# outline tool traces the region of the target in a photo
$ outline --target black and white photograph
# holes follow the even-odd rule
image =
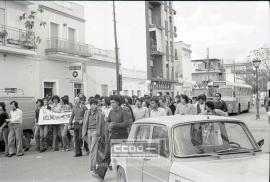
[[[64,0],[56,1],[0,0],[0,182],[7,182],[247,182],[269,182],[270,162],[270,1],[132,1],[124,0],[98,1]]]

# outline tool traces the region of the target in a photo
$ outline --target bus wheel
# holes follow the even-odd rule
[[[241,114],[241,105],[239,103],[238,108],[238,112],[237,113],[238,115]]]

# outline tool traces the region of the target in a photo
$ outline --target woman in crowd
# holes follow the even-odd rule
[[[40,132],[41,134],[40,128],[44,126],[40,125],[39,126],[38,120],[39,122],[39,117],[40,111],[44,104],[43,100],[41,99],[37,99],[36,104],[37,107],[35,111],[35,127],[34,136],[36,144],[35,150],[38,151],[42,152],[46,151],[44,150],[45,146],[44,148],[44,139],[42,138],[43,140],[41,140],[41,137]],[[42,131],[43,133],[43,130]]]
[[[62,151],[69,151],[70,149],[70,142],[68,138],[68,124],[61,124],[61,135],[63,144],[63,148]],[[67,97],[61,97],[61,112],[71,112],[71,108],[69,104],[69,101],[65,98]]]
[[[175,114],[185,115],[194,114],[195,114],[193,105],[189,104],[189,100],[188,96],[184,95],[182,95],[180,96],[181,104],[178,104],[176,110]]]
[[[197,101],[198,101],[196,105],[197,114],[199,114],[204,111],[206,110],[206,104],[205,106],[206,99],[206,95],[204,94],[202,94],[198,96]]]
[[[54,151],[58,151],[59,149],[58,145],[58,141],[61,136],[61,124],[54,124],[52,125],[53,135],[53,145],[52,147]],[[51,111],[57,113],[61,113],[61,107],[60,100],[59,96],[56,95],[52,97],[52,99],[53,103],[51,107]]]
[[[2,132],[3,136],[3,138],[5,145],[5,156],[8,156],[9,155],[8,148],[8,132],[9,134],[8,123],[6,121],[9,117],[7,112],[6,111],[5,103],[3,102],[1,102],[0,105],[0,137]]]

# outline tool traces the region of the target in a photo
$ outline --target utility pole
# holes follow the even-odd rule
[[[118,52],[117,34],[116,23],[115,7],[115,1],[113,1],[113,15],[114,27],[114,31],[115,47],[115,51],[116,67],[116,72],[117,88],[117,95],[121,94],[120,93],[120,83],[119,68]]]
[[[210,67],[209,54],[209,48],[207,48],[207,75],[206,86],[207,86],[209,79],[209,73]]]
[[[236,82],[236,78],[235,67],[235,60],[233,60],[233,64],[234,76],[234,84]]]

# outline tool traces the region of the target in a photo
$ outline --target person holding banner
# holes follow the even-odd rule
[[[53,135],[53,146],[52,144],[53,151],[57,151],[59,150],[58,145],[58,141],[61,135],[61,124],[54,124],[52,125]],[[53,103],[51,107],[51,111],[57,113],[61,113],[61,107],[60,100],[59,96],[55,95],[52,98]]]
[[[75,97],[75,106],[73,107],[71,116],[69,122],[68,129],[70,130],[72,127],[72,123],[74,120],[74,150],[75,154],[74,157],[78,157],[82,156],[82,152],[81,148],[82,142],[82,125],[85,112],[87,109],[87,107],[82,103],[84,103],[84,99],[83,98]]]
[[[86,137],[84,136],[88,135],[88,144],[90,153],[89,157],[90,161],[90,171],[92,174],[96,173],[96,159],[98,146],[98,142],[102,135],[103,135],[104,117],[101,110],[99,109],[98,108],[98,103],[97,99],[94,98],[89,101],[90,107],[90,109],[86,111],[84,116],[82,130],[82,137]]]
[[[35,111],[35,127],[34,136],[36,145],[35,150],[38,151],[42,152],[46,151],[44,149],[44,138],[41,139],[41,137],[40,132],[41,134],[40,128],[44,126],[40,126],[38,122],[39,120],[39,115],[40,111],[44,104],[43,100],[41,99],[37,99],[36,103],[37,107],[37,109]],[[43,130],[42,131],[43,133]]]
[[[71,150],[69,148],[70,143],[67,134],[68,136],[68,122],[67,124],[63,124],[59,127],[61,127],[61,135],[63,144],[63,148],[62,151],[67,151]],[[61,97],[61,112],[63,113],[67,112],[71,112],[71,105],[70,107],[69,102],[66,97]]]

